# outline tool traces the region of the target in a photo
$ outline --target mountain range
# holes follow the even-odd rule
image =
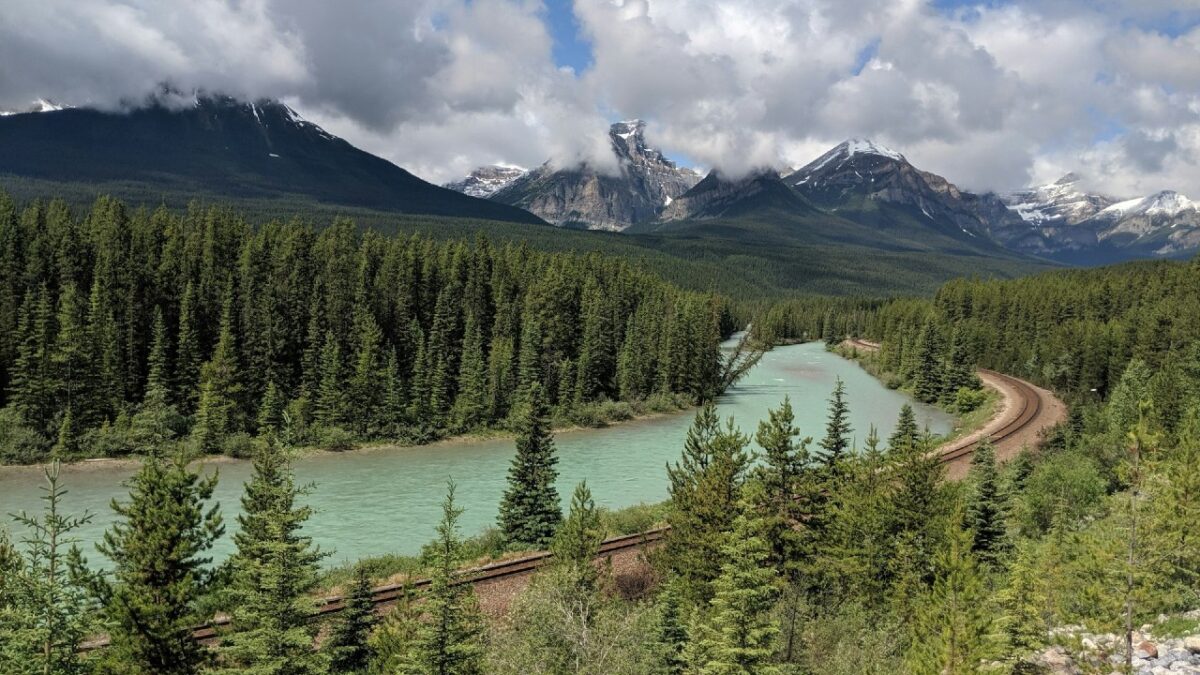
[[[768,210],[776,216],[810,219],[815,211],[875,228],[877,232],[911,239],[938,235],[985,246],[984,240],[1016,252],[1080,265],[1143,257],[1170,257],[1188,254],[1200,247],[1200,206],[1181,195],[1168,191],[1124,201],[1082,191],[1079,177],[1071,173],[1052,184],[1003,194],[970,192],[938,175],[915,167],[899,152],[865,139],[848,139],[799,169],[781,172],[762,170],[730,180],[714,169],[702,181],[694,172],[681,168],[644,143],[644,122],[631,121],[614,124],[610,133],[621,170],[619,175],[606,175],[585,167],[557,169],[548,163],[531,172],[502,167],[483,167],[449,188],[528,209],[552,224],[618,231],[667,231],[669,222],[728,218]]]
[[[41,101],[29,111],[0,116],[0,178],[68,184],[85,184],[93,191],[106,191],[129,199],[186,202],[200,195],[225,200],[298,201],[386,210],[394,212],[543,224],[540,219],[524,210],[434,186],[386,160],[359,149],[305,120],[284,103],[267,100],[248,103],[224,96],[200,96],[181,107],[156,98],[126,113],[67,107]]]
[[[1126,200],[1085,192],[1077,176],[1069,175],[1052,184],[1005,194],[973,193],[936,174],[917,168],[901,153],[868,140],[850,139],[796,170],[760,170],[744,176],[727,176],[715,169],[703,176],[674,162],[646,142],[646,124],[638,120],[618,122],[609,129],[614,165],[559,167],[549,161],[532,170],[511,166],[485,167],[446,187],[432,185],[386,160],[363,151],[306,120],[282,102],[263,100],[250,103],[223,96],[197,96],[181,105],[177,95],[169,103],[156,98],[125,112],[110,112],[40,100],[23,111],[0,114],[0,182],[34,196],[73,187],[92,195],[105,191],[134,201],[182,204],[198,196],[268,205],[303,204],[364,209],[375,214],[414,214],[603,230],[690,239],[713,237],[725,248],[756,242],[763,245],[861,246],[876,250],[926,252],[1091,264],[1141,257],[1178,257],[1200,249],[1200,206],[1172,191]]]

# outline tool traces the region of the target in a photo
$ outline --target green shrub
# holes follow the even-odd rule
[[[10,406],[0,409],[0,462],[18,464],[36,463],[45,459],[49,443],[42,435],[32,428],[25,424],[19,412]]]
[[[956,411],[962,414],[971,412],[979,408],[987,400],[987,392],[981,389],[970,389],[965,387],[959,389],[956,394],[954,404]]]
[[[244,432],[239,432],[228,435],[223,439],[221,444],[222,454],[232,457],[242,459],[247,459],[252,457],[255,449],[255,440],[248,434]]]
[[[351,450],[355,447],[353,435],[348,431],[339,427],[322,427],[317,429],[316,433],[317,437],[317,446],[321,449],[334,452],[342,452]]]
[[[1075,523],[1094,510],[1106,494],[1106,483],[1099,465],[1093,458],[1076,451],[1069,451],[1046,456],[1036,466],[1025,481],[1025,488],[1017,502],[1015,517],[1022,531],[1028,535],[1039,535],[1048,532],[1055,522],[1061,520],[1068,523]]]

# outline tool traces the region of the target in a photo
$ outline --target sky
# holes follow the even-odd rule
[[[451,180],[484,163],[614,166],[606,126],[617,119],[644,118],[650,143],[686,163],[735,175],[764,167],[801,166],[847,137],[869,138],[904,153],[914,164],[972,190],[1006,190],[1053,180],[1070,170],[1085,176],[1085,186],[1123,198],[1171,188],[1200,199],[1200,0],[353,0],[5,0],[0,16],[0,109],[19,109],[38,98],[118,110],[141,104],[165,83],[180,91],[220,92],[248,99],[279,98],[331,132],[435,182]]]

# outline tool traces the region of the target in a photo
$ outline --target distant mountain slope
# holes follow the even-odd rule
[[[460,180],[444,184],[445,188],[471,196],[486,199],[529,173],[527,169],[521,167],[502,165],[493,165],[477,168]]]
[[[1200,205],[1171,190],[1119,202],[1112,197],[1086,192],[1080,186],[1080,177],[1071,173],[1050,184],[1013,192],[1005,196],[1006,203],[1026,221],[1024,227],[996,233],[998,238],[1012,248],[1075,263],[1093,264],[1149,257],[1176,257],[1189,254],[1200,248]]]
[[[972,239],[978,241],[989,238],[993,230],[1023,222],[998,197],[988,194],[981,195],[962,190],[941,176],[916,168],[900,153],[867,140],[851,139],[836,146],[811,163],[785,177],[784,181],[814,203],[847,219],[884,228],[897,228],[918,231],[920,227],[929,227],[958,240]]]
[[[665,207],[701,179],[693,170],[678,167],[659,151],[647,145],[644,136],[645,124],[639,119],[612,124],[609,133],[613,151],[618,163],[617,171],[605,171],[587,165],[559,168],[547,163],[522,175],[500,176],[488,166],[477,170],[464,179],[445,186],[467,193],[490,181],[498,186],[486,195],[490,200],[523,208],[558,226],[616,231],[622,231],[631,225],[656,219]]]
[[[74,107],[0,117],[0,174],[44,181],[112,186],[123,196],[153,199],[162,194],[210,195],[223,199],[303,199],[398,212],[536,223],[543,221],[520,209],[475,198],[429,184],[390,162],[359,149],[304,120],[285,104],[269,101],[246,103],[224,97],[203,97],[182,108],[155,103],[123,114]]]

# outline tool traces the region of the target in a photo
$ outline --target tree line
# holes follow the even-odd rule
[[[250,436],[289,425],[294,442],[340,447],[353,440],[392,439],[416,442],[480,427],[508,425],[516,399],[537,382],[557,415],[589,422],[601,403],[664,399],[663,405],[689,404],[713,395],[720,382],[717,342],[734,329],[729,305],[717,296],[682,291],[624,262],[594,254],[540,253],[521,245],[494,246],[481,235],[472,242],[362,232],[345,219],[320,229],[297,221],[252,227],[238,213],[219,208],[129,210],[119,201],[100,197],[88,212],[76,216],[62,202],[33,202],[21,209],[0,193],[0,437],[4,461],[33,462],[49,456],[116,455],[146,451],[165,438],[187,438],[202,451],[248,455]]]

